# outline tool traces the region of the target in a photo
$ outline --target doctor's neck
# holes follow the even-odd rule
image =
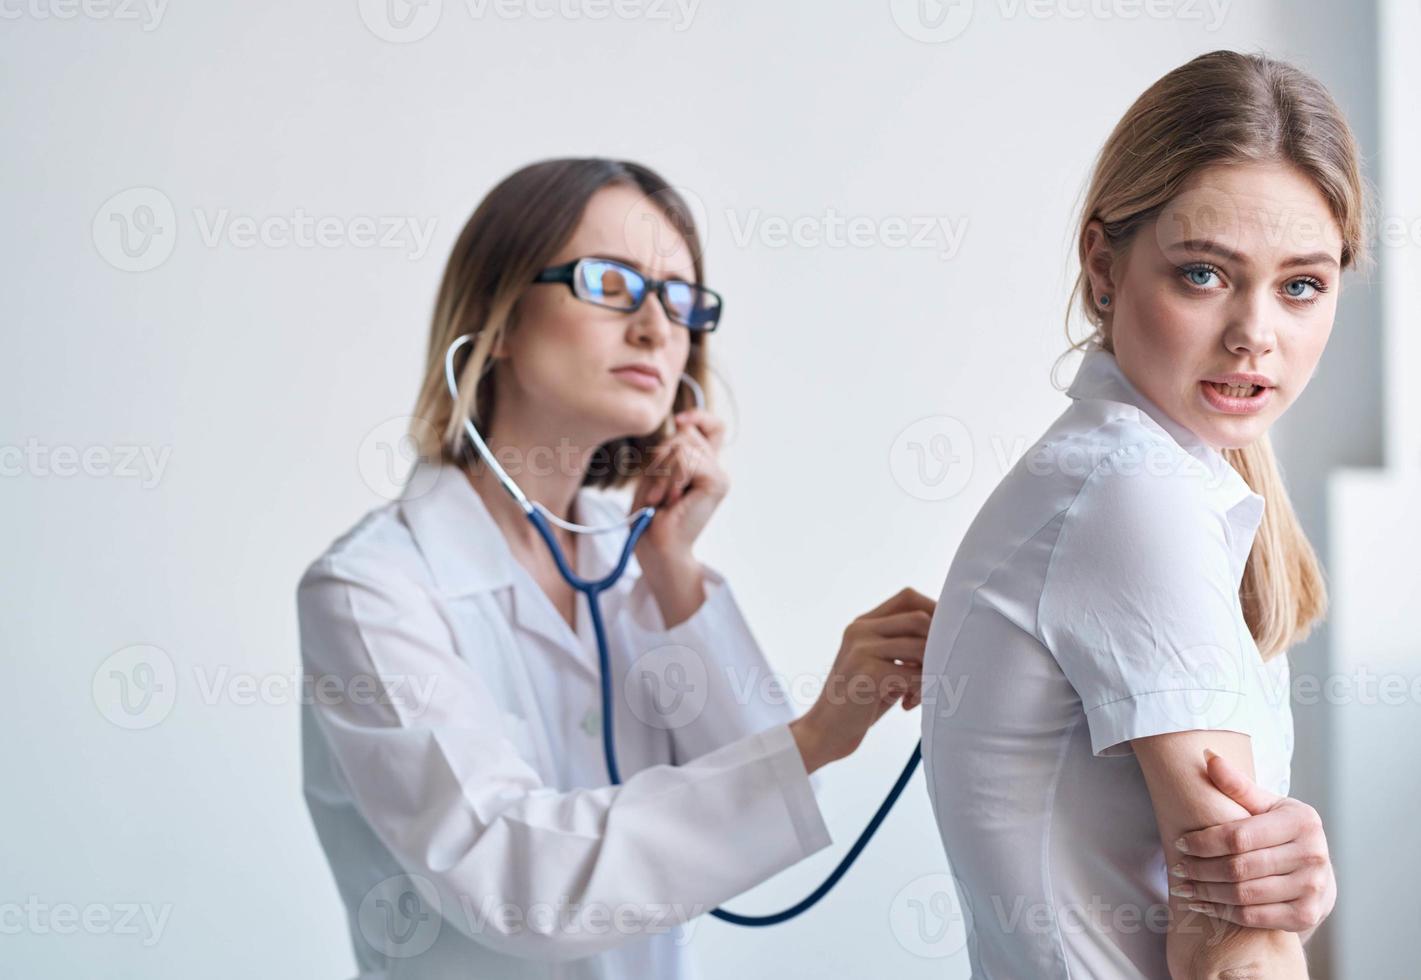
[[[483,434],[495,457],[529,500],[541,504],[559,518],[576,521],[587,517],[573,513],[576,496],[597,448],[609,440],[607,436],[583,431],[584,426],[562,426],[520,417],[519,413],[495,411],[493,423]],[[468,470],[468,479],[509,540],[534,544],[540,540],[518,504],[502,485],[492,470],[481,461]]]

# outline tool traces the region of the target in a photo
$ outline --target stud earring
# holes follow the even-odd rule
[[[1110,304],[1110,298],[1108,295],[1104,295],[1099,298],[1099,305],[1102,307],[1108,307]]]

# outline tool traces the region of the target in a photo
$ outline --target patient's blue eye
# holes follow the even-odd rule
[[[1284,289],[1285,293],[1289,298],[1309,302],[1315,300],[1323,290],[1322,284],[1316,280],[1305,278],[1292,280],[1285,284]],[[1299,287],[1295,292],[1295,287]]]
[[[1193,285],[1200,287],[1206,287],[1210,285],[1209,278],[1218,276],[1217,271],[1211,267],[1203,265],[1187,267],[1181,270],[1185,278]]]

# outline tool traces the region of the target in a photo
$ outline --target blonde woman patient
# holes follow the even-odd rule
[[[1292,743],[1287,652],[1324,615],[1326,592],[1318,565],[1291,506],[1267,436],[1316,371],[1337,314],[1342,273],[1364,259],[1366,199],[1355,142],[1341,113],[1320,83],[1296,68],[1262,56],[1220,51],[1198,57],[1161,78],[1130,106],[1103,146],[1086,194],[1077,239],[1080,271],[1073,296],[1092,328],[1063,413],[1001,481],[971,525],[947,575],[925,649],[923,735],[928,789],[969,928],[969,951],[975,979],[1306,977],[1304,944],[1333,906],[1337,894],[1323,829],[1314,809],[1287,796]],[[947,685],[963,694],[953,711],[935,693]]]

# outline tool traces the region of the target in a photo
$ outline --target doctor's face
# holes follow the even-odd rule
[[[1170,416],[1216,449],[1244,447],[1258,439],[1301,393],[1311,378],[1332,329],[1340,284],[1341,232],[1321,192],[1308,177],[1285,163],[1242,163],[1207,167],[1194,175],[1154,221],[1140,228],[1123,256],[1111,258],[1098,222],[1087,232],[1094,296],[1108,295],[1114,353],[1123,372],[1141,392]]]
[[[541,426],[554,424],[557,432],[589,445],[654,433],[670,413],[691,346],[689,329],[668,319],[657,295],[649,294],[634,313],[595,306],[576,297],[565,283],[532,285],[519,301],[517,323],[504,340],[513,397],[501,399],[493,417],[507,408],[535,413]],[[617,259],[654,278],[696,279],[691,250],[655,202],[633,186],[609,185],[592,195],[574,235],[548,264],[550,268],[587,256]]]

